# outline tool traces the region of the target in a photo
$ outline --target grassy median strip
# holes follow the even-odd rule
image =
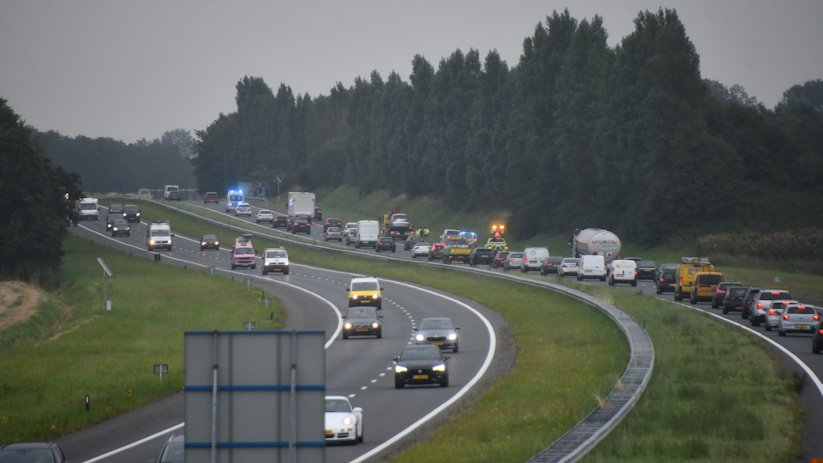
[[[260,300],[260,291],[248,291],[243,284],[201,272],[161,265],[76,238],[64,240],[65,257],[61,272],[62,284],[57,294],[47,297],[31,320],[0,330],[0,443],[50,439],[117,415],[179,390],[183,387],[183,332],[196,329],[242,329],[244,321],[256,321],[258,329],[281,327],[282,310],[277,301],[266,310]],[[101,256],[114,274],[107,284],[113,310],[106,312],[102,294],[102,270],[97,261]],[[169,375],[160,380],[153,372],[153,364],[169,364]],[[90,395],[90,411],[85,411],[85,395]]]

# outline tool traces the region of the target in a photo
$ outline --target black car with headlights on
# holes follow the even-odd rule
[[[382,315],[378,315],[376,307],[355,307],[349,309],[343,319],[343,339],[347,339],[351,336],[376,336],[377,339],[382,338]]]
[[[431,317],[421,319],[419,328],[415,328],[415,332],[414,339],[416,344],[429,344],[434,345],[442,349],[450,349],[455,353],[459,351],[459,341],[457,332],[460,328],[453,325],[451,319],[447,317]]]
[[[394,358],[395,364],[395,388],[400,389],[407,385],[426,384],[437,384],[443,387],[447,387],[449,383],[447,364],[448,357],[443,354],[439,347],[432,345],[406,346],[399,356]]]
[[[110,229],[112,237],[119,236],[130,236],[130,227],[129,223],[125,220],[121,218],[115,218],[113,221]]]
[[[140,222],[141,218],[141,209],[136,205],[132,204],[128,204],[124,206],[123,213],[123,218],[129,222]]]
[[[200,247],[201,252],[206,249],[220,250],[218,237],[214,234],[205,234],[201,236]]]

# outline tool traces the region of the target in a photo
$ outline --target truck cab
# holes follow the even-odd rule
[[[674,300],[681,301],[685,296],[690,295],[693,283],[697,273],[702,272],[715,272],[715,266],[709,262],[708,257],[682,257],[677,269],[675,277]]]

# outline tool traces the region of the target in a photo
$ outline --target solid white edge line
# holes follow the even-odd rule
[[[216,269],[227,273],[240,275],[267,282],[271,282],[293,288],[315,297],[319,299],[327,305],[337,314],[338,324],[336,329],[332,335],[327,341],[324,347],[327,350],[337,338],[342,328],[342,314],[338,308],[330,301],[317,294],[306,289],[290,283],[269,278],[265,278],[257,275],[222,269]],[[159,436],[183,427],[186,423],[179,423],[179,424],[127,445],[110,451],[104,454],[82,462],[83,463],[93,463],[130,449],[153,439]],[[126,242],[120,241],[99,232],[91,229],[84,225],[77,225],[88,231],[120,244],[153,254],[153,252]],[[164,258],[204,268],[209,268],[210,266],[167,255]],[[198,242],[183,235],[175,235],[194,242]]]
[[[782,352],[803,369],[806,374],[813,382],[817,388],[821,396],[823,396],[823,383],[820,379],[811,369],[807,364],[784,346],[761,333],[745,325],[741,322],[739,323],[698,307],[694,307],[680,302],[668,301],[695,311],[701,313],[707,314],[713,317],[757,336]],[[656,299],[665,301],[666,299],[658,298]]]
[[[496,351],[496,336],[490,321],[474,308],[454,298],[430,290],[406,283],[388,279],[380,278],[381,280],[415,289],[447,300],[468,310],[478,317],[484,324],[489,334],[490,342],[486,357],[481,367],[472,379],[451,398],[397,434],[355,459],[349,463],[360,463],[377,454],[413,432],[468,393],[483,376],[490,366]],[[351,275],[356,273],[325,269],[303,265],[306,267],[319,270]]]

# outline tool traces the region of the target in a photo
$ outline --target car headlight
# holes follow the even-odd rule
[[[356,300],[358,299],[358,295],[356,294],[352,294],[351,297],[351,299]]]
[[[375,299],[380,298],[380,294],[378,293],[376,293],[372,295],[372,298]]]
[[[395,373],[405,373],[409,370],[404,366],[400,365],[395,365]]]
[[[344,329],[348,330],[352,328],[352,324],[350,322],[346,322],[344,325]]]
[[[457,339],[457,334],[455,333],[451,333],[448,335],[448,339],[451,341],[453,341]]]
[[[444,364],[438,364],[433,367],[432,370],[436,372],[445,372],[446,370],[446,365]]]
[[[351,426],[353,421],[351,417],[349,416],[345,416],[342,421],[343,425],[347,427]]]
[[[418,334],[415,336],[415,340],[419,342],[421,342],[425,340],[425,339],[424,335],[420,334]]]
[[[140,215],[142,214],[138,212],[136,215],[138,217],[142,216]]]
[[[155,244],[155,240],[153,239],[151,239],[150,242],[151,245],[154,245]]]
[[[379,322],[373,322],[371,326],[373,327],[371,328],[375,328],[373,329],[379,328],[380,325]]]
[[[201,245],[204,246],[207,244],[204,240],[202,243],[201,241]]]

